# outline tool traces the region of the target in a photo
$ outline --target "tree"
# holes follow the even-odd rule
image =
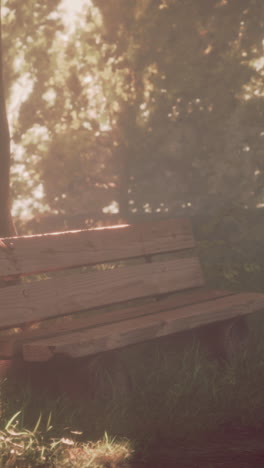
[[[107,57],[112,47],[106,46],[102,38],[100,17],[97,11],[88,9],[85,19],[65,41],[65,37],[57,36],[48,49],[49,61],[35,79],[31,92],[21,106],[14,134],[16,143],[20,145],[27,156],[23,161],[26,173],[30,175],[31,192],[36,187],[41,186],[43,195],[41,201],[49,210],[57,213],[100,212],[116,198],[117,170],[113,149],[113,141],[111,131],[111,104],[113,100],[111,93],[119,77],[113,78],[112,69]],[[36,53],[36,67],[41,70],[41,55]],[[51,35],[43,32],[42,42],[44,45]],[[114,86],[110,84],[113,79]]]
[[[262,47],[264,6],[261,0],[227,2],[202,0],[197,1],[151,0],[128,0],[124,6],[122,0],[94,0],[102,12],[106,41],[116,45],[116,60],[131,77],[130,98],[123,101],[122,112],[133,104],[134,119],[120,119],[120,142],[126,141],[127,153],[133,156],[123,156],[127,162],[129,175],[128,188],[131,205],[135,211],[172,211],[183,206],[191,205],[193,209],[215,210],[219,203],[229,203],[232,199],[244,204],[256,204],[256,172],[262,172],[262,158],[256,163],[256,154],[262,154],[263,148],[261,129],[263,118],[263,92],[260,87],[263,80],[263,69],[256,67],[256,61],[262,57]],[[255,113],[254,122],[249,123],[253,108]],[[257,178],[260,182],[260,173]]]
[[[22,2],[18,0],[4,0],[3,5],[3,34],[2,38],[5,50],[4,62],[7,104],[10,111],[10,126],[12,147],[11,158],[12,162],[11,169],[11,180],[12,196],[15,201],[14,205],[27,206],[29,202],[34,205],[37,200],[33,189],[39,184],[37,172],[33,172],[32,151],[28,152],[26,144],[27,140],[24,129],[27,124],[28,116],[33,113],[37,126],[42,102],[38,95],[38,91],[42,95],[44,85],[51,75],[52,67],[56,68],[52,62],[53,53],[51,53],[54,41],[59,34],[63,32],[63,26],[60,13],[58,10],[61,0],[48,0],[44,2],[40,0],[26,0]],[[19,107],[28,100],[30,95],[30,105],[26,108],[22,118],[19,118]]]
[[[10,207],[10,135],[6,109],[4,88],[3,67],[2,37],[1,16],[1,2],[0,5],[0,236],[5,237],[12,236],[15,232],[12,221]]]
[[[25,97],[13,129],[13,137],[20,150],[13,166],[13,184],[16,198],[28,199],[33,213],[45,210],[63,214],[90,211],[100,212],[114,201],[124,218],[131,212],[175,212],[178,208],[191,206],[193,210],[215,210],[220,203],[229,203],[231,198],[242,204],[254,206],[263,200],[264,167],[262,162],[263,142],[263,70],[257,63],[262,55],[263,1],[259,0],[210,1],[138,0],[93,0],[93,7],[89,6],[71,35],[64,30],[58,12],[59,1],[6,0],[10,12],[5,31],[17,46],[8,53],[7,75],[11,85],[19,72],[27,76],[32,87]],[[15,49],[22,52],[22,69],[15,67]],[[29,25],[25,34],[24,24]],[[21,177],[22,169],[26,177]]]

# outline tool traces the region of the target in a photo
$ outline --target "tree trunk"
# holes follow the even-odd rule
[[[129,196],[128,192],[129,186],[129,160],[127,152],[127,148],[122,143],[118,149],[117,148],[118,153],[119,169],[119,213],[121,218],[124,222],[128,222],[129,214]]]
[[[2,44],[1,6],[1,2],[0,5],[0,237],[6,237],[14,235],[15,231],[11,216],[10,205],[10,137],[5,101],[3,74]]]

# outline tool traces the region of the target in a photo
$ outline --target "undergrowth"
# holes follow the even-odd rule
[[[223,440],[228,448],[228,435],[240,437],[241,433],[263,434],[258,444],[258,450],[264,450],[264,348],[263,339],[264,325],[260,314],[256,314],[250,321],[249,340],[244,350],[228,363],[217,362],[209,357],[202,344],[193,335],[176,336],[118,351],[125,367],[130,370],[131,388],[125,392],[113,382],[111,395],[96,395],[92,398],[87,394],[87,399],[71,401],[64,396],[54,400],[43,394],[35,394],[25,386],[13,393],[11,382],[5,382],[2,389],[2,412],[0,446],[3,468],[8,460],[27,460],[29,466],[88,467],[119,467],[128,462],[131,451],[130,445],[122,440],[131,440],[139,460],[150,461],[155,453],[163,453],[172,449],[185,458],[198,452],[207,451],[217,442]],[[100,381],[109,380],[109,370],[103,354],[100,364]],[[117,441],[104,437],[105,432],[115,437]],[[185,466],[183,458],[178,466]],[[245,446],[241,442],[242,454]]]
[[[60,468],[119,468],[127,466],[128,459],[131,457],[132,451],[131,447],[128,441],[117,442],[105,433],[103,439],[94,443],[90,442],[86,443],[75,440],[80,433],[72,430],[67,437],[51,437],[50,433],[53,428],[51,424],[51,413],[45,425],[41,425],[41,416],[39,417],[35,427],[31,430],[23,428],[20,420],[21,412],[18,412],[9,420],[0,432],[0,468],[38,468],[49,468],[53,467]]]

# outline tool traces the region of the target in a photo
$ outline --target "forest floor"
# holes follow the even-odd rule
[[[250,329],[248,342],[243,351],[234,357],[231,362],[224,364],[212,359],[193,335],[182,338],[172,337],[122,350],[119,353],[124,365],[129,370],[131,382],[130,390],[126,390],[112,379],[108,360],[103,355],[95,377],[98,394],[91,395],[88,388],[86,397],[68,398],[66,394],[54,397],[43,389],[36,391],[24,383],[7,380],[2,385],[2,415],[0,423],[0,467],[64,467],[117,468],[129,466],[140,468],[173,467],[186,468],[259,468],[264,466],[264,322],[261,314],[257,314],[249,321]],[[27,465],[20,464],[27,459]]]

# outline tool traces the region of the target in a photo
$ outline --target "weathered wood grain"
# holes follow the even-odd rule
[[[168,296],[163,296],[158,300],[150,299],[142,304],[128,306],[124,305],[115,306],[115,310],[110,311],[106,310],[96,310],[91,312],[84,318],[77,319],[72,316],[60,318],[58,323],[47,324],[41,327],[21,332],[17,334],[0,337],[0,358],[4,359],[8,359],[21,354],[21,347],[23,343],[37,339],[56,336],[99,326],[120,322],[145,315],[149,315],[172,309],[176,310],[177,308],[192,304],[196,304],[229,295],[236,294],[229,291],[219,291],[215,290],[209,291],[203,288],[179,292]]]
[[[151,222],[137,225],[117,226],[97,229],[21,237],[1,239],[8,248],[0,248],[0,276],[21,275],[49,271],[113,261],[164,252],[175,251],[194,247],[194,243],[190,221],[186,219],[174,219],[151,223]]]
[[[251,293],[243,293],[188,306],[174,310],[164,311],[154,315],[149,315],[117,323],[60,336],[53,338],[48,338],[23,344],[23,355],[25,360],[30,361],[43,361],[48,360],[57,354],[64,354],[75,358],[122,347],[193,328],[214,322],[221,321],[235,317],[248,314],[264,308],[264,295]]]
[[[184,258],[171,261],[117,268],[116,269],[75,274],[60,278],[23,284],[0,289],[0,308],[1,318],[0,329],[16,326],[53,317],[67,315],[78,311],[127,301],[137,298],[160,295],[175,291],[202,286],[204,282],[199,260],[195,258]]]

